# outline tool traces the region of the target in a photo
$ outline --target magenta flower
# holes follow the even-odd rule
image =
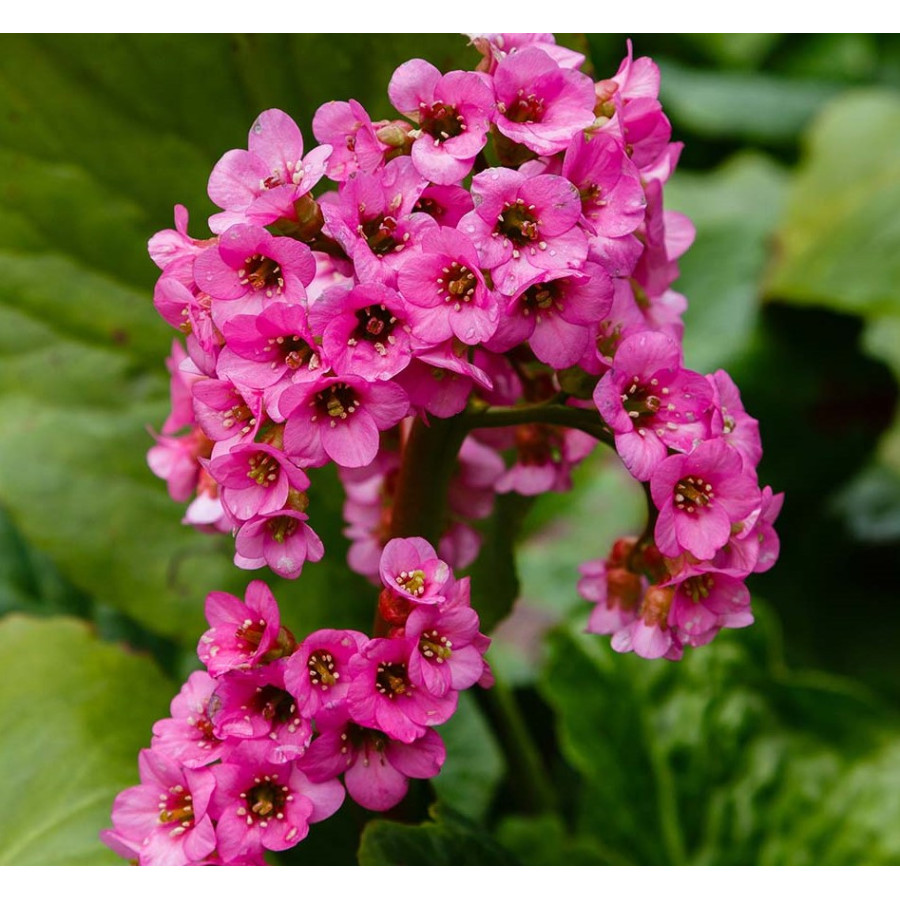
[[[718,572],[707,572],[678,579],[671,583],[675,588],[669,620],[672,625],[678,628],[682,639],[685,643],[696,646],[707,643],[723,627],[740,628],[752,624],[754,620],[750,607],[750,593],[743,581]]]
[[[467,345],[480,343],[491,337],[497,327],[500,312],[497,298],[487,286],[479,265],[479,257],[473,244],[468,238],[453,229],[443,227],[425,233],[422,240],[422,252],[406,260],[398,273],[398,286],[411,307],[409,313],[414,335],[433,346],[454,336]]]
[[[112,811],[113,830],[101,833],[101,839],[119,853],[123,849],[137,853],[141,865],[189,865],[205,858],[216,848],[216,839],[208,808],[215,784],[211,769],[185,769],[162,752],[144,749],[140,752],[138,760],[141,784],[124,790],[115,800]]]
[[[303,471],[289,461],[283,453],[269,443],[242,443],[213,458],[207,468],[220,486],[220,497],[224,507],[239,523],[257,516],[279,511],[285,506],[290,490],[304,492],[309,486],[309,480]]]
[[[414,608],[406,622],[404,634],[408,638],[414,638],[416,642],[410,655],[408,669],[410,681],[437,697],[444,697],[451,691],[465,690],[477,683],[484,673],[483,649],[475,644],[479,633],[479,619],[477,613],[467,605],[458,605],[446,609],[436,606]]]
[[[745,412],[738,389],[729,375],[722,369],[706,377],[714,389],[714,401],[711,436],[720,436],[740,453],[748,466],[755,468],[763,456],[758,422]]]
[[[348,290],[341,287],[327,289],[310,310],[310,323],[314,330],[322,336],[322,346],[336,375],[361,375],[368,380],[389,380],[407,366],[413,356],[409,331],[407,307],[403,299],[396,291],[378,284],[365,283]]]
[[[379,433],[396,425],[407,413],[410,403],[403,389],[391,382],[370,383],[356,376],[320,378],[313,384],[291,386],[281,397],[280,408],[286,419],[284,445],[286,455],[300,465],[317,467],[325,464],[330,459],[343,466],[358,467],[368,465],[375,457],[379,444]]]
[[[295,697],[301,714],[310,718],[317,716],[323,710],[331,710],[342,704],[346,697],[350,684],[348,667],[351,660],[360,650],[368,639],[362,633],[349,630],[322,629],[309,634],[287,661],[285,669],[285,686]]]
[[[217,373],[219,377],[253,389],[266,389],[282,382],[301,382],[313,380],[328,368],[327,363],[309,328],[306,309],[303,305],[278,302],[269,304],[259,315],[238,315],[223,323],[222,331],[226,342],[217,361]]]
[[[251,570],[267,566],[282,577],[293,579],[298,578],[306,561],[317,562],[324,556],[324,545],[313,529],[307,525],[308,515],[287,507],[276,511],[257,515],[242,524],[235,536],[235,551],[234,562],[239,568]]]
[[[391,148],[379,140],[372,122],[366,110],[356,101],[331,101],[320,106],[313,118],[312,127],[314,135],[321,144],[330,145],[332,151],[327,161],[326,173],[329,178],[339,182],[344,181],[359,171],[371,173],[382,165],[385,152]]]
[[[219,852],[224,862],[257,852],[263,848],[276,851],[288,849],[306,837],[311,822],[321,821],[336,812],[343,802],[344,790],[336,779],[313,784],[295,763],[276,764],[266,759],[264,748],[255,743],[245,743],[224,763],[212,768],[217,786],[211,807],[216,820],[216,835]]]
[[[194,414],[203,431],[211,441],[252,440],[258,430],[262,420],[262,405],[261,394],[257,391],[241,388],[226,380],[208,378],[194,383],[192,390]]]
[[[420,242],[423,232],[436,227],[435,221],[425,213],[413,211],[415,206],[428,182],[419,174],[408,157],[393,160],[382,169],[372,175],[361,173],[341,185],[337,197],[330,195],[321,201],[326,233],[337,241],[353,262],[359,280],[394,286],[395,270]]]
[[[635,478],[646,482],[667,455],[668,447],[687,453],[695,443],[708,437],[712,390],[704,377],[681,367],[681,349],[677,343],[657,332],[643,332],[623,340],[616,351],[612,369],[603,376],[594,392],[594,401],[600,414],[615,436],[616,448],[626,466]]]
[[[608,238],[619,238],[633,233],[643,224],[646,201],[638,170],[628,157],[622,144],[612,136],[601,134],[593,135],[589,140],[586,134],[578,134],[571,142],[566,150],[560,174],[578,187],[582,205],[582,224],[590,233]]]
[[[549,155],[565,150],[573,136],[594,122],[595,87],[590,78],[574,69],[562,67],[544,51],[535,47],[525,47],[514,54],[510,54],[500,62],[494,74],[494,84],[497,101],[496,126],[502,134],[540,155]]]
[[[563,369],[577,364],[587,351],[591,337],[591,326],[602,320],[610,310],[613,299],[613,282],[601,266],[587,262],[582,271],[536,272],[530,283],[506,304],[505,314],[496,333],[487,344],[488,348],[497,352],[504,352],[527,340],[536,357],[556,369]]]
[[[312,736],[311,722],[299,712],[297,701],[285,687],[284,675],[286,659],[282,659],[248,672],[229,672],[220,677],[215,693],[213,721],[214,733],[221,739],[245,746],[248,741],[261,741],[266,760],[276,763],[284,763],[301,756],[305,751]]]
[[[206,617],[211,627],[201,637],[197,649],[198,655],[214,678],[234,669],[247,669],[290,651],[294,645],[293,637],[287,629],[281,627],[278,605],[268,586],[264,582],[256,580],[248,585],[245,596],[246,602],[233,595],[223,592],[211,592],[207,597],[205,608]]]
[[[191,674],[179,693],[171,702],[171,717],[154,723],[151,747],[188,768],[200,768],[221,758],[221,740],[215,736],[210,715],[210,701],[217,683],[207,672],[198,671]]]
[[[349,714],[358,724],[383,731],[391,737],[403,742],[408,743],[422,736],[426,728],[446,722],[456,709],[458,694],[452,691],[439,698],[413,683],[408,672],[409,657],[414,648],[412,640],[398,639],[373,639],[351,663],[352,682],[347,699]]]
[[[650,482],[651,494],[659,513],[654,531],[655,542],[660,552],[668,557],[676,557],[687,551],[699,560],[710,560],[729,540],[733,527],[760,506],[761,498],[755,475],[744,471],[741,456],[722,439],[714,439],[700,443],[691,453],[670,455],[655,467]]]
[[[432,546],[422,538],[396,538],[388,542],[383,551],[379,570],[382,582],[389,589],[415,603],[426,604],[438,603],[445,599],[453,584],[452,572],[446,562],[438,558]]]
[[[263,228],[255,225],[239,224],[231,227],[221,235],[218,244],[198,256],[194,263],[194,277],[199,287],[216,299],[230,301],[251,297],[269,300],[276,297],[287,302],[298,303],[306,299],[305,285],[310,284],[315,274],[315,260],[305,245],[291,238],[273,236]]]
[[[400,66],[392,76],[388,91],[393,106],[418,124],[418,135],[412,145],[411,157],[418,171],[433,183],[443,185],[455,183],[468,174],[475,158],[486,143],[494,97],[490,84],[476,73],[456,71],[443,75],[432,64],[420,59],[412,59]]]
[[[211,200],[226,212],[210,216],[210,229],[219,234],[234,224],[246,222],[263,226],[273,223],[280,218],[295,219],[294,203],[313,188],[324,174],[331,147],[316,147],[304,158],[302,136],[295,122],[281,110],[271,109],[261,113],[251,127],[248,137],[248,151],[236,149],[227,152],[215,166],[209,178],[208,193]]]
[[[361,807],[376,811],[384,811],[396,805],[407,794],[409,778],[430,778],[438,775],[446,756],[443,740],[430,727],[419,737],[408,743],[401,742],[376,729],[362,727],[345,716],[335,715],[322,720],[320,734],[313,742],[300,765],[313,782],[323,780],[343,774],[347,792]]]
[[[580,268],[587,256],[587,238],[577,224],[581,216],[581,205],[577,188],[564,178],[554,175],[527,176],[520,172],[502,168],[486,169],[473,178],[471,187],[476,209],[461,219],[459,228],[474,244],[483,268],[490,269],[495,286],[504,294],[512,296],[530,282],[537,272],[562,272]]]
[[[526,47],[535,47],[543,51],[563,67],[578,69],[585,60],[584,55],[557,44],[552,33],[470,33],[471,43],[485,57],[477,67],[479,71],[493,72],[500,61]]]

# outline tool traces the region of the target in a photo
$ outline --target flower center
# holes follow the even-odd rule
[[[277,480],[280,470],[280,463],[266,452],[259,452],[250,456],[247,462],[248,466],[247,477],[262,487],[269,487]]]
[[[295,717],[296,709],[296,704],[294,699],[288,692],[273,685],[267,685],[258,688],[254,700],[254,706],[257,711],[265,720],[278,724],[285,724],[289,722]]]
[[[392,700],[396,697],[410,692],[412,687],[407,677],[407,666],[403,663],[392,663],[382,662],[377,666],[375,685],[380,694]]]
[[[280,356],[284,365],[293,370],[309,364],[310,370],[315,369],[318,363],[318,357],[314,349],[302,338],[298,335],[286,335],[268,339],[269,346],[275,348]],[[276,367],[277,363],[273,361],[272,366]]]
[[[245,258],[245,266],[238,273],[241,279],[241,284],[249,284],[255,291],[266,289],[268,296],[281,292],[284,286],[284,280],[281,274],[281,267],[276,261],[258,254]]]
[[[701,477],[692,475],[678,481],[675,487],[675,493],[674,497],[676,508],[689,513],[693,513],[698,509],[708,506],[714,497],[714,493],[712,485]]]
[[[360,402],[354,389],[345,383],[332,384],[328,389],[316,394],[314,402],[318,414],[311,420],[315,422],[319,415],[327,416],[333,429],[339,420],[345,420],[360,407]]]
[[[701,574],[688,579],[681,585],[682,589],[690,598],[694,603],[698,603],[709,596],[714,586],[714,579],[712,575],[708,574]]]
[[[640,611],[640,616],[646,625],[655,625],[664,630],[667,626],[669,612],[674,594],[674,588],[651,586],[646,593]]]
[[[431,136],[438,144],[453,137],[457,136],[465,131],[466,127],[462,116],[457,114],[455,107],[439,102],[435,102],[429,107],[424,102],[420,104],[420,114],[421,130]]]
[[[526,205],[523,200],[518,199],[513,203],[507,201],[504,205],[504,210],[498,219],[496,234],[505,236],[517,246],[523,246],[539,239],[538,220],[534,213],[534,205]]]
[[[452,656],[452,642],[445,636],[441,635],[433,629],[429,632],[424,633],[420,636],[419,643],[419,650],[426,659],[432,660],[439,664],[441,664]]]
[[[464,264],[454,261],[448,266],[444,266],[440,275],[436,280],[438,297],[442,297],[445,303],[454,302],[458,311],[461,302],[467,303],[473,299],[478,282],[476,275]]]
[[[272,537],[277,543],[281,544],[296,532],[300,524],[299,520],[289,516],[279,516],[271,519],[266,523],[266,527]]]
[[[388,352],[385,343],[392,344],[396,341],[392,335],[397,319],[384,305],[368,306],[356,312],[357,325],[348,341],[348,346],[354,346],[361,340],[371,343],[379,354],[383,356]]]
[[[159,811],[159,821],[164,824],[173,824],[177,827],[172,830],[172,834],[180,834],[194,824],[194,815],[191,795],[186,793],[184,787],[179,784],[169,788],[168,794],[160,794]]]
[[[282,811],[288,796],[288,787],[284,785],[277,785],[271,776],[267,776],[263,779],[257,779],[258,783],[247,792],[245,796],[246,804],[253,816],[259,819],[280,818],[285,817]]]
[[[621,397],[625,410],[634,421],[635,425],[644,424],[658,412],[662,405],[662,401],[652,392],[658,385],[657,379],[651,379],[649,384],[641,384],[638,376],[634,376],[632,383]]]
[[[398,586],[403,590],[419,598],[424,594],[426,577],[424,571],[420,569],[408,571],[402,571],[396,576],[395,580]]]
[[[398,220],[389,215],[382,215],[360,225],[359,230],[374,254],[380,258],[391,252],[403,249],[404,245],[402,241],[397,241],[394,235]]]
[[[244,652],[251,651],[259,646],[266,629],[266,623],[265,619],[261,618],[256,622],[248,618],[244,620],[235,633],[235,638],[244,643]]]
[[[319,686],[324,691],[335,685],[340,676],[336,669],[334,658],[332,654],[326,650],[318,649],[309,656],[307,663],[310,681],[313,686]]]
[[[519,89],[517,97],[506,109],[506,118],[517,123],[539,123],[542,119],[544,111],[544,101],[533,93],[526,96],[523,89]]]

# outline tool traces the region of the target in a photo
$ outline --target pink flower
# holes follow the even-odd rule
[[[271,109],[261,113],[251,127],[248,137],[248,151],[235,149],[227,152],[215,166],[209,178],[208,191],[210,199],[225,211],[210,217],[210,229],[219,234],[235,223],[246,222],[264,226],[283,218],[295,219],[294,203],[313,188],[325,172],[325,165],[332,150],[327,146],[315,148],[303,158],[303,140],[299,129],[291,118],[281,110]]]
[[[300,576],[305,561],[317,562],[324,556],[324,547],[319,537],[307,523],[308,515],[287,507],[276,511],[257,515],[242,524],[235,537],[235,551],[234,562],[239,568],[253,570],[267,565],[275,572],[285,578],[294,579]]]
[[[153,727],[152,749],[159,751],[187,768],[200,768],[221,758],[221,741],[214,735],[210,714],[210,702],[217,682],[205,672],[198,671],[191,674],[179,693],[172,701],[170,709],[172,717],[157,721]]]
[[[230,301],[248,297],[270,300],[277,297],[287,302],[299,303],[306,299],[305,286],[311,282],[315,274],[315,261],[306,245],[287,237],[274,237],[262,227],[238,223],[223,233],[217,245],[210,248],[196,258],[194,265],[194,277],[201,289],[216,299]]]
[[[313,782],[343,774],[347,792],[362,807],[376,811],[384,811],[396,805],[407,794],[409,777],[431,778],[439,773],[447,754],[442,739],[434,730],[429,728],[419,737],[408,743],[401,742],[376,729],[362,727],[345,716],[331,716],[322,720],[321,733],[313,742],[302,762],[302,767]]]
[[[453,584],[452,572],[446,562],[438,558],[434,549],[424,538],[394,538],[387,543],[382,554],[379,571],[383,584],[393,592],[417,604],[431,604],[438,603],[445,599]]]
[[[141,865],[188,865],[202,860],[216,848],[216,840],[208,809],[216,780],[209,769],[185,769],[163,753],[155,750],[142,750],[138,759],[141,783],[120,793],[114,803],[112,813],[114,829],[101,835],[106,843],[118,852],[124,849],[137,852]]]
[[[453,229],[442,227],[425,233],[422,239],[422,251],[405,261],[398,274],[398,286],[410,305],[410,318],[415,335],[422,340],[434,345],[454,336],[469,346],[489,339],[496,329],[500,312],[496,296],[488,288],[479,266],[479,257],[473,244],[468,238]]]
[[[201,637],[197,649],[198,655],[214,678],[234,669],[248,669],[269,659],[275,658],[290,652],[295,644],[293,637],[287,629],[281,627],[278,605],[268,586],[263,581],[253,581],[246,587],[246,603],[233,595],[222,592],[213,592],[208,595],[205,606],[206,617],[211,627]]]
[[[686,453],[699,441],[709,437],[709,419],[713,392],[704,377],[681,367],[681,349],[673,340],[657,332],[644,332],[624,339],[616,351],[612,369],[603,376],[594,392],[594,401],[600,414],[615,436],[616,448],[626,466],[635,478],[646,482],[666,456],[669,447]]]
[[[407,413],[409,406],[408,398],[402,388],[391,382],[370,383],[356,376],[320,378],[315,384],[291,386],[281,397],[280,410],[287,418],[284,435],[284,446],[287,456],[301,465],[317,467],[325,464],[330,459],[343,466],[358,467],[368,465],[375,457],[379,444],[379,433],[396,425]]]
[[[285,685],[295,697],[301,714],[310,718],[317,716],[323,710],[331,710],[344,703],[350,684],[348,665],[368,640],[362,633],[349,630],[322,629],[308,635],[287,661],[285,669]]]
[[[740,455],[720,438],[700,443],[691,453],[669,456],[657,465],[652,474],[650,485],[652,498],[659,511],[654,533],[657,548],[667,557],[676,557],[686,550],[699,560],[709,560],[729,541],[733,526],[760,507],[761,498],[755,475],[745,471]]]
[[[249,672],[229,672],[220,677],[215,693],[213,721],[214,731],[218,738],[245,746],[248,741],[261,741],[266,760],[276,763],[287,762],[302,755],[311,740],[312,730],[310,721],[299,713],[297,701],[285,688],[285,659],[281,659]]]
[[[373,639],[351,663],[352,682],[347,699],[349,713],[356,722],[366,727],[381,730],[393,738],[408,743],[422,736],[426,728],[446,722],[456,709],[458,695],[453,691],[439,698],[413,683],[408,672],[408,663],[413,646],[412,641],[401,639]]]
[[[585,75],[573,69],[562,67],[544,51],[535,47],[527,47],[509,55],[500,62],[494,74],[494,84],[497,100],[496,126],[503,135],[541,155],[549,155],[565,150],[575,134],[593,124],[595,98],[593,81]]]
[[[407,366],[413,353],[409,332],[407,305],[397,292],[381,285],[365,283],[348,290],[341,287],[332,288],[324,292],[310,311],[310,323],[317,333],[322,335],[322,345],[337,375],[359,375],[371,380],[389,380]]]
[[[420,59],[406,61],[394,72],[388,90],[391,101],[395,107],[418,124],[418,136],[412,145],[411,156],[418,171],[433,183],[443,185],[457,182],[468,174],[475,158],[485,145],[494,98],[489,82],[476,73],[456,71],[443,75],[432,64]]]
[[[264,748],[254,743],[244,743],[227,762],[212,768],[217,783],[211,811],[217,820],[216,831],[219,852],[224,862],[256,852],[263,848],[276,851],[288,849],[306,837],[311,822],[321,821],[336,812],[343,802],[344,790],[335,778],[315,785],[294,763],[277,764],[266,759]]]
[[[331,146],[332,152],[327,162],[326,175],[337,182],[344,181],[359,171],[371,174],[383,163],[385,151],[390,149],[386,144],[379,140],[372,122],[366,110],[356,100],[332,101],[321,105],[313,117],[312,127],[314,135],[320,143]]]
[[[581,204],[577,188],[559,175],[540,175],[533,177],[506,168],[491,168],[473,177],[472,186],[475,210],[461,219],[459,230],[470,239],[478,252],[482,267],[490,269],[495,286],[504,294],[514,295],[532,280],[537,272],[561,272],[580,268],[587,255],[587,239],[577,224],[581,214]]]

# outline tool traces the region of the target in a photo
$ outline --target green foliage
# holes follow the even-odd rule
[[[825,676],[791,676],[741,636],[721,635],[711,646],[687,652],[679,665],[619,656],[598,638],[557,633],[542,690],[560,717],[560,742],[563,753],[582,778],[577,795],[570,798],[579,832],[597,839],[596,853],[637,864],[896,864],[900,859],[900,830],[896,825],[896,794],[884,802],[873,802],[879,783],[884,790],[896,783],[900,736],[897,719],[855,686]]]
[[[660,60],[664,105],[685,148],[682,167],[667,188],[667,206],[692,216],[699,236],[681,263],[687,365],[706,371],[728,365],[764,432],[763,478],[788,495],[781,521],[782,560],[763,585],[785,629],[785,659],[835,674],[798,675],[781,662],[776,626],[764,624],[693,651],[678,665],[615,655],[604,638],[544,633],[582,604],[574,590],[578,562],[603,555],[616,535],[642,527],[644,497],[602,449],[576,476],[576,493],[523,501],[507,496],[485,529],[486,552],[473,569],[473,594],[490,629],[520,601],[492,650],[497,672],[520,689],[481,709],[467,696],[443,731],[449,761],[432,786],[439,803],[422,826],[379,820],[351,806],[320,826],[286,860],[300,864],[351,862],[362,831],[359,861],[367,864],[900,863],[900,813],[896,577],[890,564],[900,549],[900,429],[894,415],[900,374],[900,43],[895,35],[753,35],[636,35],[635,53]],[[322,101],[355,97],[377,117],[392,115],[384,87],[397,64],[418,55],[447,71],[475,60],[463,37],[436,35],[4,36],[0,58],[0,386],[0,655],[7,673],[0,700],[0,864],[110,864],[116,858],[96,841],[116,792],[136,780],[136,756],[178,684],[193,664],[208,590],[242,591],[253,576],[269,580],[295,633],[328,626],[368,629],[375,592],[346,568],[340,488],[333,471],[313,472],[310,511],[328,554],[296,583],[233,568],[231,540],[194,533],[144,460],[168,409],[164,363],[173,335],[151,307],[155,268],[144,249],[151,233],[170,226],[176,201],[191,209],[191,233],[206,237],[206,179],[222,152],[242,145],[259,110],[279,106],[294,115],[312,147],[309,121]],[[521,770],[500,751],[494,718],[512,714],[516,697],[526,714],[513,733],[552,780],[559,801],[537,815],[522,801]],[[626,48],[623,35],[590,35],[587,43],[598,78],[614,73]],[[422,819],[428,787],[414,785],[398,816]]]
[[[136,781],[136,749],[149,743],[149,729],[155,719],[166,715],[173,686],[148,659],[137,657],[121,647],[101,643],[81,622],[66,618],[42,621],[16,615],[0,621],[0,654],[7,672],[0,689],[0,772],[0,807],[7,813],[0,818],[0,865],[110,865],[119,859],[97,841],[98,830],[109,827],[110,808],[116,793]]]
[[[438,804],[430,810],[432,821],[413,826],[385,820],[375,820],[365,828],[359,850],[359,862],[363,865],[513,865],[518,862],[487,833],[478,829],[475,825],[456,813]]]

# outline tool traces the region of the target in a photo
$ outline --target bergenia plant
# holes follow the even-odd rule
[[[304,634],[283,619],[271,588],[253,580],[243,597],[213,590],[205,603],[209,629],[197,638],[203,671],[192,674],[139,757],[140,784],[118,795],[104,842],[142,865],[265,865],[268,853],[288,850],[347,802],[381,813],[401,803],[413,780],[437,776],[448,754],[438,728],[454,716],[462,691],[489,691],[494,681],[478,611],[481,586],[462,571],[479,555],[479,523],[492,513],[497,494],[569,491],[573,471],[602,443],[646,491],[648,514],[642,533],[622,536],[611,548],[586,546],[579,581],[588,633],[610,636],[614,650],[672,660],[753,619],[746,576],[772,567],[779,548],[773,525],[783,497],[758,483],[759,431],[728,374],[688,369],[681,346],[685,300],[673,290],[679,260],[694,236],[689,220],[665,208],[664,188],[682,150],[658,101],[659,71],[651,60],[628,54],[615,74],[595,83],[579,54],[559,46],[549,34],[484,34],[471,37],[482,58],[473,71],[442,72],[421,58],[401,63],[384,89],[398,117],[376,122],[355,99],[328,102],[314,115],[312,148],[287,112],[266,109],[249,128],[247,147],[227,151],[211,170],[208,196],[221,209],[209,219],[210,236],[188,237],[186,210],[176,206],[176,226],[151,238],[150,254],[161,270],[153,300],[161,316],[184,336],[170,357],[173,408],[148,459],[176,501],[189,502],[186,524],[233,536],[235,566],[297,580],[326,553],[308,491],[321,466],[335,466],[343,486],[349,567],[372,583],[370,633],[331,627]]]

